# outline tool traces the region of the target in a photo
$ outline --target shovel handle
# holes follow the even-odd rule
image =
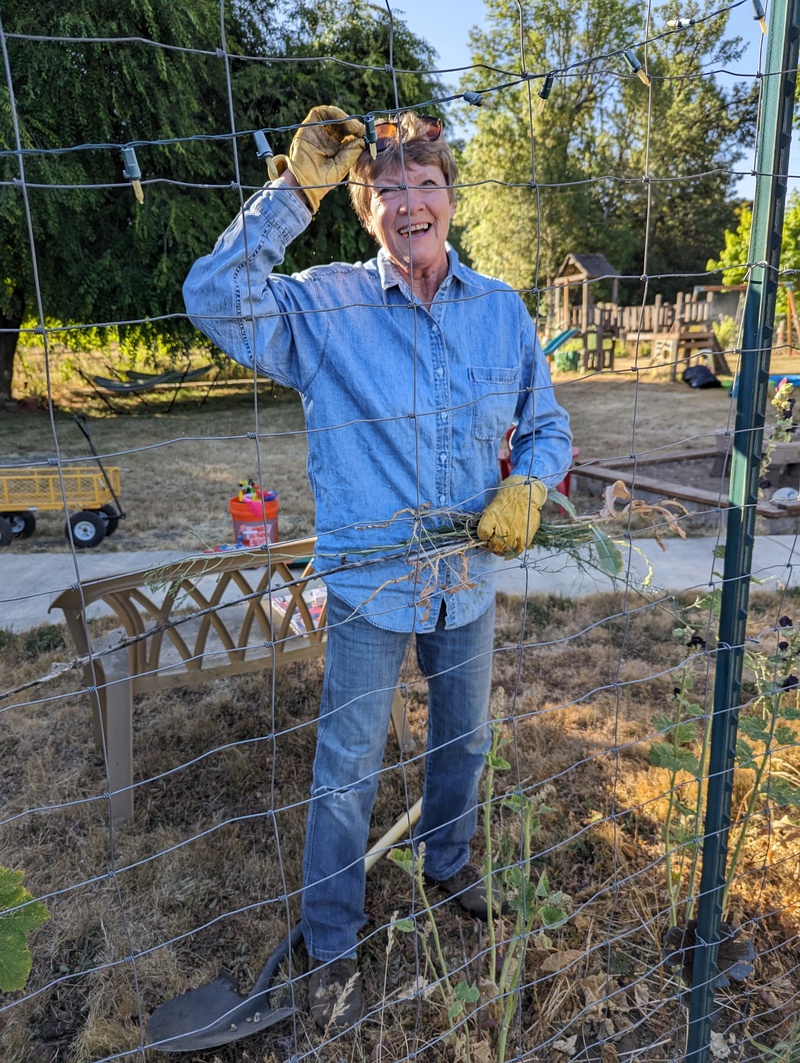
[[[382,837],[368,851],[365,857],[365,870],[369,871],[380,858],[390,849],[393,844],[409,831],[418,820],[420,816],[422,804],[421,797],[407,812],[403,813]]]

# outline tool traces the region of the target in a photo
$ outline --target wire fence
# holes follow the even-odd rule
[[[493,873],[494,906],[486,922],[465,917],[427,878],[410,842],[425,780],[428,682],[423,660],[406,651],[397,681],[395,731],[386,745],[371,828],[364,927],[359,948],[367,1015],[352,1029],[319,1031],[309,1015],[306,961],[296,930],[302,893],[301,859],[325,656],[323,592],[308,565],[315,509],[302,475],[308,441],[299,400],[279,382],[196,366],[110,378],[91,342],[99,331],[185,320],[182,305],[112,321],[56,322],[39,276],[38,217],[51,193],[157,194],[179,211],[185,194],[199,225],[210,196],[224,193],[239,212],[259,185],[242,171],[255,134],[286,142],[301,122],[244,123],[230,68],[277,65],[322,80],[331,64],[388,81],[393,113],[444,108],[468,93],[410,99],[395,61],[393,12],[372,12],[392,27],[382,65],[317,54],[263,57],[228,51],[224,3],[218,33],[192,49],[136,36],[72,37],[0,29],[13,146],[0,153],[17,168],[1,194],[16,197],[29,239],[25,253],[35,284],[36,322],[23,328],[25,372],[41,358],[48,410],[4,431],[3,481],[22,463],[58,483],[30,526],[27,503],[8,501],[15,538],[0,561],[7,584],[0,651],[4,656],[2,864],[18,873],[2,879],[0,1037],[12,1062],[154,1060],[179,1050],[204,1063],[250,1060],[700,1061],[798,1059],[799,684],[794,510],[764,496],[797,486],[790,393],[784,386],[770,410],[772,442],[762,441],[772,365],[792,354],[771,344],[780,227],[796,66],[796,5],[775,3],[769,32],[785,43],[744,77],[763,87],[753,167],[762,183],[755,202],[779,207],[756,224],[741,334],[720,355],[738,376],[736,401],[720,388],[688,391],[678,378],[699,353],[676,328],[659,342],[642,328],[604,344],[601,314],[577,351],[552,355],[559,400],[570,412],[581,453],[561,486],[563,514],[552,504],[539,546],[501,569],[492,654],[493,741],[483,780],[472,857]],[[10,42],[25,49],[101,45],[126,62],[146,51],[220,65],[231,128],[175,137],[166,118],[145,140],[38,143],[35,114],[17,114]],[[245,463],[259,483],[278,487],[282,544],[251,551],[190,549],[228,537],[227,492]],[[497,195],[541,196],[533,116],[553,88],[550,70],[527,71],[524,49],[525,4],[520,4],[520,72],[480,70],[482,98],[522,98],[530,128],[530,181],[498,181],[488,169],[479,179]],[[78,367],[88,379],[77,400],[91,411],[102,474],[76,520],[69,482],[77,458],[61,370]],[[414,579],[423,602],[445,567],[458,572],[479,549],[469,530],[442,534],[430,525],[414,543]],[[648,6],[637,47],[583,57],[564,77],[586,67],[607,72],[610,95],[621,65],[653,95],[638,53],[658,38]],[[223,150],[224,168],[175,176],[139,165],[165,146]],[[43,165],[98,152],[126,177],[92,185]],[[558,308],[558,288],[536,270],[525,297]],[[642,308],[649,303],[651,214],[645,210],[642,270]],[[651,173],[645,158],[646,199],[660,179],[689,187],[698,176]],[[139,548],[126,573],[115,563],[115,543]],[[369,555],[339,559],[347,571],[375,566]],[[546,183],[548,195],[570,195],[572,182]],[[540,262],[543,233],[536,231],[529,259]],[[685,288],[709,282],[709,274],[685,275]],[[136,266],[136,227],[125,236]],[[29,586],[15,592],[16,566]],[[43,613],[53,595],[63,612]]]

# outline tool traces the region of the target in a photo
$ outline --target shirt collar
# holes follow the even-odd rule
[[[389,258],[384,248],[380,248],[377,257],[377,265],[382,287],[385,290],[391,287],[407,287],[405,282]],[[447,288],[454,278],[463,283],[468,283],[468,277],[465,267],[460,263],[457,251],[447,242],[445,246],[449,260],[449,272],[442,284],[441,288]]]

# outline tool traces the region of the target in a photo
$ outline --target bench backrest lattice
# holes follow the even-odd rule
[[[62,610],[83,666],[84,680],[93,703],[96,741],[106,760],[113,820],[129,820],[133,814],[133,697],[138,694],[200,684],[218,678],[269,669],[324,654],[326,643],[324,588],[310,569],[314,538],[275,544],[268,550],[243,550],[191,556],[153,568],[85,581],[58,594],[50,606]],[[86,619],[87,609],[102,602],[122,624],[100,640],[92,639]],[[397,689],[392,714],[393,727],[403,748],[411,747],[405,727],[403,699]]]

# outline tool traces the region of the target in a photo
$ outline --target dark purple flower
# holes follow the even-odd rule
[[[785,651],[789,649],[789,643],[785,641],[781,641],[778,645],[778,651]]]
[[[792,674],[786,677],[783,683],[783,689],[788,690],[797,689],[799,684],[797,675]]]
[[[783,616],[778,619],[778,625],[785,628],[788,627],[793,627],[794,623],[792,619],[786,615]]]
[[[687,647],[691,648],[695,647],[699,647],[706,648],[706,640],[697,634],[693,634],[687,643]]]

